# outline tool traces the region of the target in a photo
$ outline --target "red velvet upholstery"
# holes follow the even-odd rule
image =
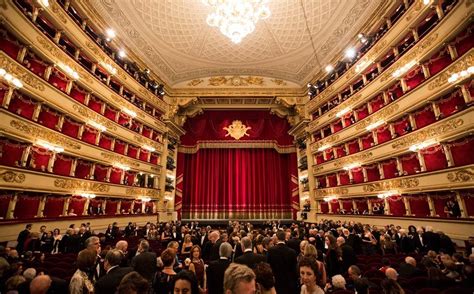
[[[114,152],[121,154],[125,154],[125,150],[127,143],[124,142],[120,140],[116,139],[114,147]]]
[[[78,159],[75,171],[75,177],[83,179],[89,179],[91,174],[90,175],[92,164],[92,163],[87,161],[79,160]]]
[[[354,185],[355,184],[363,183],[364,181],[363,171],[361,167],[359,167],[351,169],[351,172]]]
[[[373,209],[374,205],[375,204],[384,205],[384,199],[382,199],[375,197],[369,197],[368,199],[370,202],[372,206]]]
[[[390,99],[392,101],[397,99],[404,95],[403,90],[401,85],[400,82],[397,82],[388,89],[387,90],[387,94]]]
[[[388,179],[396,177],[398,174],[397,164],[395,159],[392,159],[388,160],[381,162],[382,170],[383,168],[384,178],[387,179]]]
[[[362,143],[362,145],[363,149],[367,149],[372,147],[374,146],[374,142],[372,133],[370,133],[361,137]]]
[[[355,119],[354,114],[355,113],[351,112],[347,114],[343,117],[344,122],[346,126],[347,127],[348,127],[354,123],[351,121],[354,121],[355,123]],[[352,120],[350,119],[352,118]]]
[[[418,129],[428,125],[431,124],[436,121],[436,118],[431,104],[429,104],[422,109],[414,113],[414,114],[416,125]]]
[[[76,138],[78,137],[78,133],[81,125],[81,123],[75,121],[69,118],[65,117],[61,132],[66,135]]]
[[[454,193],[439,193],[441,194],[436,194],[431,196],[434,204],[436,214],[440,216],[441,217],[448,217],[450,216],[446,213],[445,213],[444,209],[448,201],[456,201],[456,198]]]
[[[142,135],[148,138],[151,138],[152,133],[152,129],[148,127],[144,126],[142,131]]]
[[[448,116],[457,112],[461,110],[465,107],[465,102],[461,92],[457,91],[439,100],[438,100],[437,104],[440,111],[442,117],[448,117]]]
[[[344,145],[340,145],[342,146],[338,146],[334,147],[335,152],[336,154],[336,158],[338,158],[342,157],[346,155],[345,150],[345,149]]]
[[[340,171],[338,172],[340,183],[340,185],[348,185],[350,183],[350,179],[348,171]]]
[[[49,78],[49,83],[58,89],[63,92],[66,92],[66,88],[69,81],[65,74],[56,69],[53,69]]]
[[[402,197],[398,195],[393,196],[387,197],[390,208],[390,211],[391,215],[398,216],[402,216],[406,214],[406,210]]]
[[[392,138],[389,125],[385,125],[377,129],[376,132],[378,144],[381,144],[392,139]]]
[[[324,150],[326,161],[332,160],[334,159],[334,155],[333,150],[332,148],[327,148],[329,149]]]
[[[459,36],[454,40],[454,44],[456,48],[459,57],[460,56],[461,56],[472,48],[474,47],[474,36],[472,32],[472,27],[468,27],[463,33],[459,34]]]
[[[139,132],[142,125],[142,124],[132,119],[132,124],[130,129],[133,131],[138,132]]]
[[[417,196],[415,195],[411,196],[403,196],[408,198],[410,204],[411,214],[418,217],[423,217],[430,216],[429,204],[428,203],[426,195],[421,195]]]
[[[358,140],[359,139],[356,139],[347,143],[348,144],[348,148],[349,154],[352,154],[360,151]]]
[[[32,72],[41,77],[44,77],[44,74],[48,65],[33,54],[29,53],[24,59],[23,63],[25,66],[27,68]]]
[[[105,214],[108,215],[115,215],[117,211],[118,200],[114,200],[108,199],[106,203],[105,210]]]
[[[317,164],[321,164],[324,163],[324,159],[323,154],[324,153],[320,152],[318,153],[317,153],[315,157],[316,157],[316,162]]]
[[[119,110],[113,109],[115,108],[108,106],[110,105],[106,105],[105,109],[104,116],[113,121],[117,120],[116,119],[116,115],[118,111]]]
[[[384,106],[384,100],[382,95],[378,95],[378,96],[374,98],[369,102],[372,108],[372,113],[376,112]]]
[[[78,86],[74,84],[73,85],[69,95],[76,100],[83,104],[84,104],[87,93],[87,92],[83,90]]]
[[[101,113],[102,113],[101,108],[102,110],[102,105],[104,104],[100,99],[95,97],[91,95],[89,100],[88,107],[96,112]]]
[[[111,150],[112,144],[114,138],[103,133],[102,132],[99,142],[99,146],[106,149]]]
[[[47,171],[48,164],[53,154],[53,152],[47,149],[35,146],[32,146],[30,153],[31,158],[30,163],[30,168],[35,170],[46,171]]]
[[[17,199],[14,212],[14,217],[20,219],[32,218],[36,216],[38,212],[38,209],[40,201],[40,197],[38,196],[32,196],[20,195]]]
[[[0,106],[3,105],[3,102],[6,95],[8,91],[8,86],[3,84],[3,83],[0,82]]]
[[[0,139],[0,164],[3,165],[18,167],[21,166],[21,160],[24,152],[28,145],[28,144],[10,140],[6,139]]]
[[[143,212],[141,208],[142,208],[142,201],[140,200],[135,200],[133,203],[133,207],[132,209],[134,213],[141,213]]]
[[[150,157],[150,163],[154,164],[158,164],[158,162],[160,158],[158,154],[154,153],[152,153]]]
[[[38,117],[38,122],[42,125],[51,129],[56,129],[60,118],[60,114],[57,112],[45,106],[42,106],[41,110]]]
[[[430,58],[430,60],[426,63],[428,67],[431,76],[434,76],[452,63],[452,59],[451,58],[448,50],[445,46],[441,51]]]
[[[322,201],[320,201],[320,207],[321,213],[326,214],[329,212],[329,206],[328,202]]]
[[[368,211],[368,204],[366,199],[355,199],[356,206],[360,214],[361,214],[365,211]]]
[[[404,77],[408,90],[413,90],[425,80],[425,77],[421,66],[418,66],[408,73]]]
[[[472,189],[468,189],[466,190],[462,190],[461,189],[460,194],[464,201],[466,208],[466,212],[469,217],[470,217],[474,216],[474,190]]]
[[[329,202],[330,206],[331,204],[332,213],[339,213],[340,209],[340,204],[338,200],[334,199]]]
[[[318,184],[318,188],[326,188],[326,177],[324,176],[320,176],[316,178]]]
[[[362,120],[363,119],[369,115],[368,108],[366,104],[365,104],[354,111],[358,114],[357,115],[358,120]]]
[[[70,176],[72,165],[74,158],[72,157],[60,154],[56,154],[55,160],[53,168],[53,173],[60,175],[66,176]]]
[[[140,148],[132,145],[129,145],[128,147],[128,151],[127,155],[130,157],[135,158],[137,158],[138,153],[139,149]]]
[[[416,153],[411,153],[400,157],[400,162],[401,160],[402,167],[404,174],[412,175],[422,170],[421,169],[420,164]]]
[[[406,116],[398,120],[393,123],[395,134],[398,134],[396,135],[401,136],[407,133],[408,133],[407,128],[407,126],[410,126],[409,118]]]
[[[82,141],[94,145],[96,144],[96,139],[98,135],[99,131],[91,127],[85,125],[82,136]]]
[[[58,217],[63,214],[64,202],[65,198],[61,197],[47,196],[43,213],[44,216],[49,218],[54,217]]]
[[[342,122],[340,118],[339,120],[338,120],[334,123],[333,124],[333,133],[340,131],[343,127],[342,126]]]
[[[342,207],[346,212],[347,213],[352,211],[350,210],[354,208],[353,207],[352,200],[342,200]]]
[[[12,112],[29,119],[32,119],[37,102],[34,100],[26,96],[16,93],[14,93],[10,102],[8,109]]]
[[[106,181],[107,175],[107,173],[110,167],[99,164],[97,164],[95,165],[94,176],[94,180],[103,182]]]
[[[124,184],[129,186],[133,186],[133,185],[135,181],[136,175],[138,173],[131,171],[125,171],[124,180]]]
[[[0,34],[0,49],[3,51],[13,59],[17,59],[18,54],[21,48],[21,46],[19,42],[10,38],[9,36],[1,36]]]
[[[8,209],[11,198],[12,200],[12,195],[10,194],[1,194],[0,197],[0,219],[5,219],[7,216]]]
[[[465,137],[448,144],[450,148],[454,163],[455,166],[460,166],[474,163],[474,158],[473,154],[474,146],[474,136]]]
[[[380,175],[377,163],[372,165],[362,167],[366,170],[367,176],[367,181],[375,181],[380,180]]]
[[[327,187],[333,187],[337,186],[337,179],[336,174],[331,174],[327,175],[327,177],[329,186]]]
[[[78,216],[82,216],[83,214],[84,207],[86,200],[87,199],[80,196],[72,196],[70,199],[68,210],[68,213],[71,213],[73,209],[74,211],[74,213]]]
[[[149,152],[150,154],[150,152],[146,150],[140,149],[139,158],[140,160],[148,162]]]
[[[111,169],[110,179],[110,183],[119,184],[121,184],[121,178],[122,174],[124,171],[122,169],[113,167]]]
[[[118,123],[123,126],[129,128],[131,126],[130,121],[130,117],[127,115],[121,112],[120,112],[118,120]]]
[[[132,201],[130,200],[122,200],[121,203],[121,212],[126,213],[132,212],[131,211],[132,205]]]
[[[427,148],[426,148],[420,151],[424,159],[427,172],[428,171],[432,171],[446,168],[448,167],[448,163],[442,145],[437,145]]]

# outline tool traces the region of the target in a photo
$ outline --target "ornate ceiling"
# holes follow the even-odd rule
[[[171,87],[197,87],[191,81],[210,77],[257,76],[287,81],[288,85],[303,86],[337,54],[343,50],[384,2],[380,0],[271,0],[269,6],[273,15],[268,19],[258,22],[255,31],[238,44],[234,44],[216,28],[209,27],[206,22],[206,18],[211,8],[205,5],[199,0],[92,0],[79,2],[90,12],[94,13],[93,18],[97,18],[116,30],[118,38],[117,42],[124,45],[146,63],[150,69]],[[308,26],[313,38],[317,53],[315,58],[303,13],[302,4],[308,19]]]

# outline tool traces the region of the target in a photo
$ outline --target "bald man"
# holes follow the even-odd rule
[[[33,294],[46,294],[50,287],[51,287],[52,281],[49,275],[39,275],[32,280],[30,284],[30,293]]]
[[[393,280],[397,281],[398,277],[398,274],[396,270],[392,268],[388,268],[387,270],[386,268],[385,274],[387,278]]]

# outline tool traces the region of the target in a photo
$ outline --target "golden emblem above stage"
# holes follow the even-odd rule
[[[243,124],[240,120],[234,120],[230,126],[222,128],[227,131],[227,133],[224,137],[230,136],[237,140],[245,136],[249,136],[250,135],[246,132],[252,128],[248,127]]]

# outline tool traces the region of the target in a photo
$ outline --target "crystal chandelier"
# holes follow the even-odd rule
[[[261,19],[265,19],[269,17],[271,13],[267,5],[270,0],[202,0],[204,4],[210,6],[215,10],[207,16],[207,24],[212,27],[218,27],[222,33],[229,38],[235,43],[240,43],[243,38],[254,31],[256,23]]]

